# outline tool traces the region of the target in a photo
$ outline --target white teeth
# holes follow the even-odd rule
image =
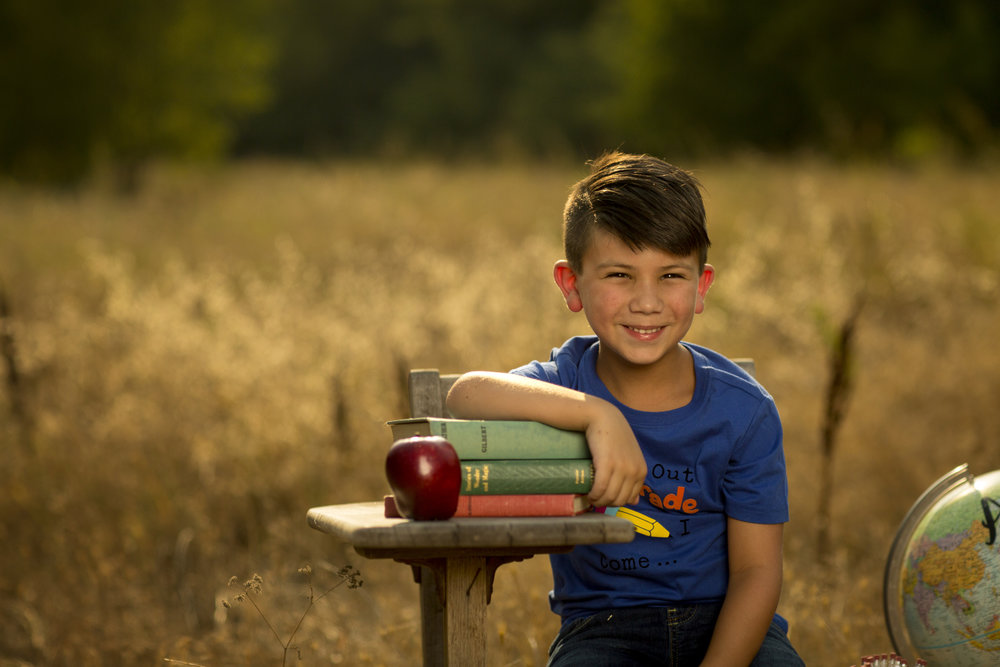
[[[635,327],[628,327],[637,333],[642,334],[651,334],[655,333],[661,329],[661,327],[651,328],[646,329]]]

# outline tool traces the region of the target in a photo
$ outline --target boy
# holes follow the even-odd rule
[[[549,602],[563,623],[550,649],[550,665],[802,665],[786,636],[786,623],[775,614],[782,580],[782,526],[788,520],[787,491],[780,422],[772,398],[736,365],[711,350],[682,342],[714,279],[714,268],[706,263],[709,241],[698,183],[690,174],[655,158],[615,152],[594,161],[590,176],[575,184],[564,210],[565,259],[556,263],[553,275],[571,312],[583,312],[596,335],[571,338],[545,362],[534,362],[508,373],[475,372],[462,375],[447,397],[448,407],[455,415],[476,418],[535,420],[586,434],[596,471],[590,498],[597,507],[630,506],[663,529],[637,533],[633,543],[579,546],[569,553],[550,556],[554,580]]]

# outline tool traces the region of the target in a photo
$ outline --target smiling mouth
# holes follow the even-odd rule
[[[664,327],[659,327],[643,328],[625,325],[627,329],[641,335],[647,335],[654,334],[662,330]]]

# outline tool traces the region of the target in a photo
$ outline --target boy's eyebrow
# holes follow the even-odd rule
[[[631,269],[636,268],[635,265],[625,261],[609,260],[598,264],[595,268],[600,269],[616,268]],[[658,267],[658,270],[673,270],[682,269],[691,270],[695,268],[694,263],[682,262],[676,262]]]

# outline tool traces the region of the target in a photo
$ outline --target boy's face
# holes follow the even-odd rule
[[[676,358],[680,350],[679,343],[687,333],[695,315],[703,311],[705,297],[714,277],[714,268],[708,264],[700,273],[698,253],[694,252],[687,256],[678,256],[659,249],[647,248],[635,251],[615,236],[602,230],[596,230],[578,272],[571,269],[565,260],[556,263],[554,275],[569,308],[575,312],[583,310],[591,327],[602,343],[599,363],[621,364],[625,367],[650,366]]]

